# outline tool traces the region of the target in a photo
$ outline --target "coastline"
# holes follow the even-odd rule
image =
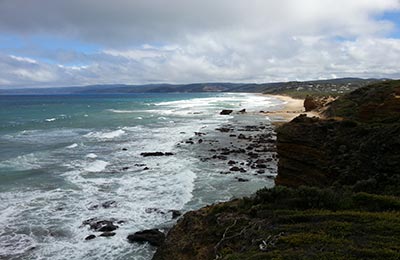
[[[311,112],[305,112],[304,107],[304,99],[296,99],[289,96],[281,95],[261,94],[265,96],[276,98],[284,102],[282,107],[276,110],[266,111],[261,112],[261,114],[268,116],[274,123],[287,122],[302,114],[306,114],[309,117],[321,117],[318,113],[313,111]]]
[[[398,158],[393,152],[398,145],[399,119],[397,94],[400,87],[400,80],[395,84],[383,84],[364,88],[344,96],[328,106],[335,108],[334,113],[326,120],[318,118],[302,117],[277,128],[276,152],[279,157],[279,172],[277,176],[280,180],[274,188],[258,190],[253,196],[210,205],[195,211],[187,212],[169,232],[164,242],[156,251],[153,260],[230,259],[296,259],[300,258],[327,259],[399,259],[398,240],[396,234],[400,233],[399,216],[399,175]],[[278,97],[284,102],[282,108],[262,113],[288,120],[299,114],[305,114],[301,106],[302,101],[283,96]],[[379,113],[370,108],[380,107]],[[362,107],[367,115],[358,112]],[[335,120],[342,117],[347,120]]]

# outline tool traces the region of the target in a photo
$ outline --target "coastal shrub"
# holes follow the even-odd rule
[[[328,188],[324,189],[315,187],[302,186],[296,189],[279,186],[274,187],[276,188],[268,189],[263,189],[258,191],[254,200],[254,204],[265,204],[266,206],[270,205],[272,209],[273,208],[287,208],[310,209],[314,208],[321,209],[326,209],[335,210],[341,207],[340,203],[341,201],[341,197],[340,193],[334,191]]]
[[[377,182],[375,178],[370,178],[366,180],[361,180],[359,181],[352,187],[353,191],[358,192],[365,192],[374,193],[376,190],[377,186]]]
[[[362,193],[357,193],[353,195],[353,199],[356,206],[360,209],[371,211],[385,211],[400,210],[400,198],[398,197],[392,196],[378,195],[361,192]]]

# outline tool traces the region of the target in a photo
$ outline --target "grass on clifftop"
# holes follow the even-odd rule
[[[207,207],[197,211],[187,213],[170,232],[165,243],[157,252],[154,259],[165,259],[184,260],[195,259],[254,260],[277,259],[347,259],[400,259],[400,201],[399,197],[361,193],[355,193],[344,190],[338,191],[308,187],[300,187],[295,189],[278,186],[272,189],[263,189],[257,192],[253,198],[239,199]]]
[[[215,232],[222,237],[227,228],[230,227],[225,237],[239,236],[226,240],[220,244],[218,253],[222,259],[238,260],[243,259],[382,259],[400,259],[400,200],[396,197],[355,193],[339,192],[328,189],[322,189],[306,187],[295,189],[277,187],[270,190],[265,189],[257,192],[255,198],[241,200],[216,206],[212,210],[211,214],[217,219],[224,219],[226,224],[213,226]],[[230,222],[226,220],[233,213],[237,214],[234,220]]]

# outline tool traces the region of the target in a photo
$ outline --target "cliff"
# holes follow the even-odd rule
[[[234,200],[229,202],[213,205],[185,214],[170,231],[163,245],[159,247],[154,257],[155,260],[213,259],[400,259],[400,148],[399,93],[400,81],[392,81],[373,85],[363,88],[344,96],[333,102],[325,112],[328,119],[310,118],[301,116],[277,129],[278,136],[277,143],[278,154],[280,158],[278,175],[275,188],[259,190],[253,197]]]
[[[324,187],[335,186],[350,186],[353,190],[383,194],[400,195],[400,126],[400,81],[395,81],[388,83],[381,83],[362,88],[340,98],[332,103],[324,113],[329,119],[311,118],[301,116],[277,129],[277,147],[280,159],[278,167],[280,171],[275,184],[293,187],[304,185]]]

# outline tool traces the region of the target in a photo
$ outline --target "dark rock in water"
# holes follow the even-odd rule
[[[101,234],[98,236],[106,237],[110,237],[115,235],[117,233],[113,232],[105,232]]]
[[[82,226],[89,225],[98,221],[98,219],[96,218],[93,218],[85,220],[82,222]]]
[[[143,170],[149,170],[149,167],[144,167]]]
[[[204,140],[200,139],[199,138],[198,143],[202,143],[203,141]]]
[[[222,110],[220,113],[220,115],[229,115],[234,111],[232,110]]]
[[[84,239],[87,241],[87,240],[91,240],[95,238],[96,238],[96,236],[92,234],[88,236]]]
[[[95,210],[99,208],[99,205],[95,204],[97,205],[93,205],[88,208],[90,210]]]
[[[170,152],[162,153],[164,152],[142,152],[144,153],[139,154],[144,157],[153,156],[171,156],[174,154]]]
[[[182,215],[182,213],[178,210],[170,210],[169,212],[173,213],[172,214],[172,219],[175,219]]]
[[[257,173],[260,174],[264,174],[265,172],[265,170],[257,170]]]
[[[229,158],[223,155],[219,155],[215,157],[218,159],[223,160],[223,161],[228,159]]]
[[[240,171],[244,168],[242,168],[235,166],[229,169],[231,171]]]
[[[241,109],[243,110],[237,111],[240,113],[246,113],[246,109]]]
[[[167,213],[161,209],[155,208],[148,208],[144,210],[146,211],[144,212],[149,213],[156,213],[161,214],[163,215]]]
[[[122,170],[125,171],[130,169],[130,167],[123,167]]]
[[[239,134],[238,139],[247,139],[245,135],[241,134]]]
[[[184,142],[187,144],[194,144],[194,142],[190,140]]]
[[[119,226],[115,225],[111,222],[112,223],[107,223],[99,228],[99,229],[96,230],[102,232],[107,232],[116,230]]]
[[[231,159],[228,163],[228,165],[232,165],[237,163],[236,162],[232,160]]]
[[[136,164],[133,166],[140,167],[146,166],[146,164]]]
[[[260,156],[256,153],[251,152],[247,154],[249,155],[248,156],[252,158],[257,158]]]
[[[110,200],[112,201],[107,201],[103,203],[102,202],[102,207],[105,208],[116,207],[117,204],[116,201]]]
[[[264,164],[257,164],[256,166],[257,168],[261,168],[264,169],[268,167]]]
[[[220,127],[222,128],[216,128],[215,130],[219,131],[224,133],[232,131],[232,129],[230,128],[224,127]]]
[[[236,178],[238,182],[248,182],[249,180],[248,179],[240,178]]]
[[[129,149],[125,148],[122,148],[123,151],[127,151]]]
[[[120,227],[116,225],[114,225],[113,221],[109,220],[98,220],[97,218],[93,218],[91,219],[90,219],[83,221],[82,225],[87,225],[93,230],[102,232],[111,231],[112,231],[116,229]]]
[[[146,230],[137,232],[128,236],[127,238],[130,243],[135,243],[135,242],[139,243],[143,243],[148,242],[150,245],[155,246],[160,246],[163,242],[165,239],[165,234],[160,231],[157,229],[152,229],[150,230]]]
[[[199,132],[195,132],[196,137],[197,136],[202,136],[207,134],[205,133]]]

